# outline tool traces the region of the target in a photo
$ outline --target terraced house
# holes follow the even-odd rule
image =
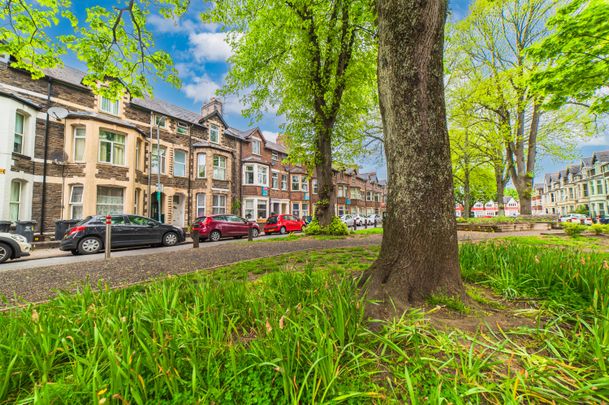
[[[564,215],[573,212],[580,207],[584,207],[592,217],[608,215],[609,211],[609,151],[595,152],[591,157],[584,158],[577,164],[572,165],[559,172],[546,174],[544,184],[542,198],[542,204],[546,214],[557,214]]]
[[[254,219],[266,218],[270,213],[292,213],[299,216],[311,214],[313,201],[310,192],[316,190],[316,180],[303,168],[286,165],[282,162],[288,154],[284,145],[266,140],[258,128],[244,131],[229,126],[224,117],[222,101],[213,98],[196,113],[158,99],[125,97],[117,101],[96,95],[81,83],[85,72],[67,67],[47,70],[41,80],[32,80],[28,73],[10,67],[8,57],[0,61],[0,185],[5,191],[0,199],[0,220],[36,220],[38,233],[52,232],[55,220],[79,218],[89,215],[122,212],[149,216],[184,228],[196,217],[233,211]],[[383,198],[379,197],[373,210],[381,212],[384,208]],[[377,184],[375,190],[384,196],[385,187]]]

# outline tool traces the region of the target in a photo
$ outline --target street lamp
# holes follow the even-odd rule
[[[156,194],[157,196],[157,220],[161,223],[161,195],[162,191],[161,176],[161,162],[160,157],[161,153],[160,144],[160,125],[161,121],[157,120],[158,116],[154,116],[157,136],[157,182],[156,186],[157,190]],[[162,120],[164,121],[165,119],[163,116]]]

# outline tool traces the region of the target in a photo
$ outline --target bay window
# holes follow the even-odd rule
[[[308,179],[304,176],[302,176],[301,179],[301,187],[303,192],[308,192]]]
[[[99,162],[109,163],[115,165],[125,165],[125,136],[123,135],[103,130],[101,129],[99,139]]]
[[[272,172],[271,183],[271,187],[274,189],[278,189],[279,187],[279,173],[277,172]]]
[[[268,184],[268,168],[264,166],[259,166],[257,167],[258,171],[258,184],[263,186],[267,186]]]
[[[244,168],[245,171],[244,176],[244,184],[251,185],[253,185],[255,177],[254,172],[255,170],[254,165],[245,165]]]
[[[98,215],[106,215],[119,214],[124,211],[124,190],[120,188],[107,187],[103,186],[97,186],[97,197],[96,210]]]
[[[292,175],[292,191],[300,191],[300,176],[294,175]]]
[[[222,156],[215,155],[213,159],[213,179],[220,180],[226,180],[226,158]]]

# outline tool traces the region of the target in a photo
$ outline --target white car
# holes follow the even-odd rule
[[[381,223],[382,221],[382,219],[380,215],[376,214],[372,214],[366,217],[369,225],[374,225],[375,221],[377,225]]]
[[[29,256],[31,249],[31,245],[24,236],[16,234],[0,232],[0,264],[10,259],[16,259],[25,256]]]
[[[589,217],[583,214],[567,214],[569,215],[562,216],[559,218],[559,222],[568,222],[582,224],[588,225],[592,225],[593,223],[592,219]]]
[[[347,227],[353,227],[354,225],[355,220],[353,215],[347,214],[345,215],[340,216],[341,221],[347,225]]]

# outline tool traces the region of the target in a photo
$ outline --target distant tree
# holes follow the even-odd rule
[[[43,1],[21,0],[5,0],[0,7],[0,54],[10,55],[14,60],[11,66],[28,71],[34,79],[42,78],[44,69],[63,65],[61,58],[69,48],[87,67],[87,74],[82,82],[94,91],[115,99],[126,91],[136,97],[152,93],[151,75],[177,86],[179,82],[172,60],[168,53],[155,49],[153,37],[147,27],[146,20],[151,8],[156,7],[163,16],[169,18],[181,15],[188,8],[189,0],[118,0],[111,6],[106,7],[99,5],[87,7],[87,19],[82,23],[71,11],[71,0],[47,0]],[[68,20],[73,32],[60,36],[53,36],[49,33],[63,20]],[[100,81],[106,85],[99,86]]]
[[[251,117],[259,117],[262,111],[272,105],[278,106],[278,113],[284,115],[287,122],[284,129],[292,163],[300,163],[316,169],[319,201],[316,207],[316,215],[321,225],[328,225],[333,218],[336,198],[333,182],[333,161],[348,163],[361,152],[367,113],[377,104],[375,56],[377,52],[373,10],[368,0],[311,1],[307,0],[218,0],[204,18],[220,23],[234,31],[229,40],[234,52],[230,60],[231,66],[223,93],[249,93],[242,98],[249,106],[244,113]]]
[[[536,90],[548,96],[545,103],[554,109],[568,103],[583,103],[589,105],[591,111],[595,113],[609,112],[609,93],[605,90],[609,83],[609,2],[605,0],[573,0],[557,11],[556,15],[548,19],[547,26],[553,33],[539,41],[529,49],[529,54],[541,63],[541,68],[532,75],[532,82]]]
[[[500,171],[506,170],[519,195],[522,213],[530,215],[533,180],[539,153],[567,157],[581,138],[591,134],[593,120],[580,108],[569,105],[556,111],[547,110],[544,95],[534,91],[530,78],[539,65],[526,53],[526,49],[549,34],[544,25],[555,9],[555,2],[548,0],[504,0],[496,1],[478,0],[472,5],[470,15],[456,25],[451,38],[459,62],[453,65],[460,78],[454,85],[466,88],[480,118],[492,123],[493,131],[488,133],[496,139],[490,143],[497,152],[503,152],[496,159],[498,166],[496,172],[498,180],[508,181]]]

